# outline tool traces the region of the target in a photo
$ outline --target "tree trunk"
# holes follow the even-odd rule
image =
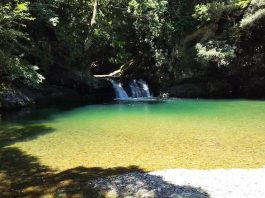
[[[97,7],[98,7],[98,0],[95,0],[94,3],[93,13],[91,21],[91,25],[90,23],[91,27],[94,27],[92,26],[96,24]]]
[[[90,24],[90,33],[94,32],[93,31],[93,27],[96,23],[97,8],[98,6],[98,0],[95,0],[94,2],[93,9],[93,13]],[[85,48],[84,48],[86,52],[91,46],[92,44],[92,35],[90,35],[86,38],[85,43]]]

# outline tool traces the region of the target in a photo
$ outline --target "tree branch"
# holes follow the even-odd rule
[[[96,23],[97,8],[98,6],[98,0],[95,0],[94,2],[93,13],[90,25],[91,25],[91,27],[95,25]]]

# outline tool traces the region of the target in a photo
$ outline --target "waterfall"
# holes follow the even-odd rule
[[[145,97],[150,98],[151,96],[150,92],[149,87],[146,82],[146,81],[140,79],[138,82],[141,86],[143,90],[144,94],[143,92],[143,97]]]
[[[114,80],[110,80],[111,84],[112,83],[116,96],[117,99],[127,99],[129,98],[127,93],[126,92],[123,88],[121,83],[119,82],[115,82]]]
[[[137,80],[133,79],[135,80],[133,80],[127,84],[129,86],[125,86],[129,89],[130,89],[131,93],[130,98],[124,89],[122,84],[113,80],[109,80],[112,84],[116,94],[116,98],[119,99],[137,99],[150,98],[152,97],[150,93],[150,91],[148,85],[145,81],[141,79]]]
[[[150,98],[151,96],[149,88],[146,82],[145,81],[140,79],[141,80],[135,80],[131,81],[129,85],[132,93],[132,97],[135,98]]]
[[[132,94],[132,98],[138,98],[142,97],[142,95],[140,87],[139,88],[138,84],[136,80],[134,80],[129,84]]]

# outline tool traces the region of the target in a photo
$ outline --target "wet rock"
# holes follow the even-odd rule
[[[235,92],[235,88],[233,87],[231,83],[225,80],[214,80],[216,81],[211,81],[199,82],[201,81],[195,82],[186,82],[170,87],[168,91],[169,95],[169,96],[173,97],[188,98],[228,98],[238,96],[238,93]]]
[[[9,89],[0,92],[0,108],[14,108],[26,106],[30,104],[34,103],[34,99],[29,96],[21,91],[14,89]]]
[[[199,84],[193,84],[189,83],[187,84],[183,84],[174,86],[170,88],[169,93],[170,96],[185,98],[203,97],[207,96],[208,94],[207,90],[201,85]]]

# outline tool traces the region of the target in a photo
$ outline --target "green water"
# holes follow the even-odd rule
[[[56,108],[49,108],[32,110],[10,116],[1,123],[2,127],[11,131],[15,130],[14,136],[18,137],[9,138],[9,143],[3,146],[18,148],[24,152],[37,158],[41,163],[59,171],[80,166],[89,167],[104,167],[102,168],[137,166],[146,170],[154,170],[172,168],[188,168],[201,169],[224,168],[256,168],[265,166],[265,101],[229,100],[193,100],[171,99],[173,100],[146,102],[124,102],[100,105],[91,105],[75,108],[60,109]]]

